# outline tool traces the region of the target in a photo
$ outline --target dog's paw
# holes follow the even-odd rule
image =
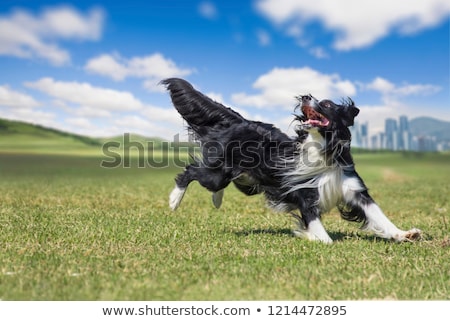
[[[408,231],[401,231],[403,232],[399,234],[394,237],[394,239],[398,242],[402,242],[407,241],[411,242],[416,241],[421,239],[422,235],[421,229],[413,228]]]
[[[422,236],[422,232],[421,230],[416,228],[412,228],[412,229],[406,232],[404,236],[406,241],[415,241],[420,240]]]
[[[333,242],[333,240],[327,235],[318,236],[304,229],[299,228],[294,230],[293,231],[293,236],[301,238],[306,239],[310,241],[314,241],[321,242],[327,244],[332,244]]]
[[[179,205],[180,204],[185,192],[185,189],[179,188],[177,185],[172,191],[169,198],[169,205],[170,207],[173,211],[177,209]]]

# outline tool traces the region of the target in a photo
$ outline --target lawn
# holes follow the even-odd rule
[[[190,187],[179,209],[174,213],[168,209],[168,196],[173,186],[173,177],[182,170],[175,166],[164,168],[138,168],[136,159],[131,160],[132,168],[101,168],[101,158],[92,154],[81,156],[10,152],[0,154],[0,300],[324,300],[397,299],[427,300],[450,299],[450,183],[450,154],[409,155],[384,153],[363,153],[355,155],[357,169],[370,188],[372,195],[395,224],[404,229],[416,227],[425,231],[424,240],[413,243],[394,243],[379,239],[358,230],[358,225],[341,220],[335,210],[324,217],[324,224],[335,242],[331,246],[294,238],[291,233],[292,221],[288,216],[274,213],[267,209],[261,196],[246,197],[230,186],[226,191],[221,210],[213,208],[210,194],[194,183]]]

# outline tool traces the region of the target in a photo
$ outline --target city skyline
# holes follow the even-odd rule
[[[392,118],[386,118],[383,131],[371,135],[369,130],[370,122],[368,121],[363,123],[355,122],[354,126],[351,127],[352,139],[352,145],[359,148],[378,150],[407,151],[437,151],[450,150],[450,141],[431,135],[413,133],[410,127],[410,119],[405,115],[400,115],[398,119]]]

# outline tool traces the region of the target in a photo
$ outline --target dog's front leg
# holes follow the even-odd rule
[[[404,231],[396,227],[385,215],[380,208],[375,202],[372,201],[367,204],[363,206],[366,218],[366,222],[362,229],[368,231],[374,232],[378,236],[388,239],[392,239],[399,242],[404,241],[411,241],[418,240],[421,236],[421,230],[414,228],[408,231]]]
[[[414,228],[408,231],[404,231],[396,227],[386,216],[378,205],[377,205],[369,194],[362,180],[356,172],[344,174],[342,188],[343,198],[345,203],[338,207],[341,212],[342,217],[347,220],[360,222],[364,222],[362,230],[372,232],[383,238],[390,239],[397,241],[412,241],[421,238],[421,230]]]
[[[297,221],[297,228],[293,232],[295,236],[315,241],[320,241],[324,243],[332,243],[333,241],[328,234],[323,225],[320,219],[320,213],[316,213],[317,209],[313,209],[305,210],[305,208],[302,212],[301,217],[297,215],[293,215]]]

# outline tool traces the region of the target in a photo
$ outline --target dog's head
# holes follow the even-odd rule
[[[346,128],[354,124],[354,118],[358,115],[359,110],[351,99],[342,102],[342,104],[336,104],[330,100],[323,100],[319,101],[311,95],[298,96],[299,103],[298,107],[302,110],[303,115],[297,118],[301,121],[302,127],[309,128],[316,128],[328,130],[334,130],[342,128]]]

